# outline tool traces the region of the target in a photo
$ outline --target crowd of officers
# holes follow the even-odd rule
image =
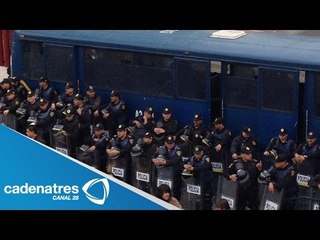
[[[157,187],[162,184],[167,184],[172,190],[172,196],[179,200],[183,209],[211,209],[214,197],[218,191],[218,182],[219,176],[238,183],[237,204],[236,209],[259,209],[259,183],[263,182],[270,192],[285,190],[282,203],[282,209],[295,209],[298,196],[309,188],[320,189],[320,147],[317,142],[317,135],[313,132],[308,132],[306,142],[296,146],[295,142],[290,139],[286,128],[281,128],[277,136],[271,139],[263,154],[258,154],[258,146],[250,127],[243,127],[238,136],[233,136],[224,124],[223,118],[217,117],[210,128],[203,126],[201,115],[196,113],[190,124],[179,129],[177,120],[169,107],[163,108],[161,119],[154,119],[154,113],[152,107],[146,108],[140,116],[127,116],[127,104],[121,100],[120,92],[112,91],[110,95],[110,102],[104,104],[93,86],[88,87],[84,96],[77,92],[76,87],[70,82],[66,83],[64,92],[59,94],[50,84],[50,80],[46,77],[40,77],[39,82],[39,88],[33,91],[20,79],[8,77],[1,82],[0,101],[0,113],[4,115],[11,114],[16,116],[17,122],[16,130],[46,145],[54,147],[52,131],[58,125],[63,126],[59,131],[66,139],[68,147],[68,155],[81,160],[78,155],[78,150],[86,146],[84,151],[89,154],[91,161],[87,163],[99,170],[112,175],[147,192],[154,194]]]

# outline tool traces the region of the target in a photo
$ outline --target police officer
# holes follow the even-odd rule
[[[192,173],[194,182],[192,183],[195,185],[199,185],[201,188],[201,205],[202,209],[207,209],[207,210],[211,209],[210,202],[210,200],[212,196],[212,185],[211,187],[212,179],[212,174],[210,160],[209,156],[205,155],[204,152],[203,148],[200,146],[194,146],[193,156],[184,161],[183,168],[185,172],[187,172]]]
[[[0,84],[1,88],[0,93],[0,103],[3,103],[4,102],[6,98],[6,94],[9,89],[11,89],[12,85],[11,87],[11,83],[9,79],[8,78],[4,78]]]
[[[250,127],[243,127],[241,132],[240,135],[239,135],[232,140],[230,151],[232,155],[232,159],[234,160],[237,159],[241,151],[241,148],[245,147],[243,146],[248,146],[251,150],[254,158],[257,157],[258,149],[257,143],[253,136],[252,135],[252,131]]]
[[[91,112],[90,108],[85,105],[84,102],[84,97],[80,94],[79,93],[75,95],[73,102],[75,112],[75,116],[76,118],[79,122],[79,129],[80,133],[79,138],[80,141],[79,142],[80,145],[87,141],[90,137],[91,114]]]
[[[101,120],[105,127],[112,135],[116,134],[116,130],[118,125],[121,124],[127,125],[127,106],[124,101],[121,100],[120,93],[114,90],[113,90],[110,95],[110,102],[108,106],[104,108],[103,107],[100,113],[97,109],[94,113],[94,116],[97,117],[102,116]]]
[[[27,92],[31,90],[25,81],[21,79],[21,81],[18,77],[14,76],[13,77],[9,77],[10,81],[11,81],[12,87],[16,92],[17,93],[17,97],[21,100],[25,100],[27,96]]]
[[[22,102],[20,106],[20,108],[24,108],[25,110],[25,115],[19,117],[18,120],[18,128],[21,133],[24,133],[28,124],[28,121],[29,117],[35,117],[36,112],[40,109],[39,106],[39,101],[40,100],[36,99],[35,93],[32,91],[28,91],[27,95],[27,99]]]
[[[228,175],[228,179],[229,179],[238,183],[238,191],[237,210],[245,210],[246,207],[248,207],[252,210],[257,210],[259,205],[258,194],[258,177],[262,169],[262,164],[252,157],[252,149],[248,146],[243,146],[241,149],[241,157],[231,163],[229,167]]]
[[[108,131],[105,131],[103,125],[99,123],[95,125],[94,129],[94,133],[90,139],[88,143],[89,147],[88,152],[92,153],[93,161],[93,167],[101,171],[106,172],[106,167],[107,163],[106,156],[106,147],[110,140],[110,135]]]
[[[53,103],[52,102],[51,108],[55,109],[56,111],[57,116],[60,120],[64,118],[65,114],[65,110],[69,107],[75,106],[73,101],[76,95],[76,92],[74,84],[70,82],[67,82],[65,86],[65,88],[64,92],[60,94],[57,98],[57,102]]]
[[[65,137],[66,135],[67,143],[68,147],[70,151],[69,155],[75,158],[76,156],[76,148],[79,144],[79,138],[80,134],[79,123],[78,119],[75,118],[75,114],[73,108],[69,107],[66,111],[66,113],[65,118],[61,120],[61,125],[63,125],[62,133]]]
[[[50,108],[49,104],[49,100],[45,99],[46,98],[41,98],[39,101],[39,108],[40,108],[36,114],[37,124],[40,136],[44,139],[48,146],[50,146],[50,133],[56,121],[56,112],[55,110]]]
[[[294,155],[293,161],[296,166],[297,174],[297,180],[299,191],[298,196],[304,197],[309,196],[310,189],[309,182],[312,177],[319,173],[320,147],[317,143],[317,135],[313,132],[308,132],[306,139],[306,143],[300,144],[297,148]],[[305,200],[304,202],[299,200],[297,203],[297,209],[303,208],[301,209],[306,209],[309,204]]]
[[[97,93],[95,88],[91,85],[87,87],[86,95],[84,98],[84,104],[90,108],[91,109],[91,113],[93,113],[97,110],[99,109],[101,102],[101,98]],[[100,122],[96,122],[95,118],[92,118],[92,124],[96,125],[96,124]]]
[[[135,142],[132,136],[128,135],[126,126],[123,124],[119,124],[117,130],[117,134],[110,141],[107,147],[106,152],[108,156],[108,164],[109,164],[108,168],[111,168],[111,172],[112,172],[114,176],[130,184],[131,178],[131,159],[130,152]],[[120,168],[120,172],[113,171],[113,167]],[[110,169],[106,170],[109,174]],[[114,174],[120,173],[118,176]]]
[[[222,164],[222,168],[224,174],[228,173],[227,172],[227,168],[229,165],[230,158],[229,154],[231,142],[231,132],[225,127],[223,118],[222,117],[218,117],[213,121],[214,126],[214,130],[211,132],[210,137],[210,142],[212,149],[211,154],[213,161],[213,162]],[[217,173],[222,172],[219,171],[221,168],[216,169],[216,171],[213,167],[213,172]]]
[[[56,102],[57,98],[58,95],[56,90],[52,87],[50,86],[50,82],[48,78],[46,76],[42,76],[39,80],[39,88],[35,90],[35,94],[37,99],[44,98],[48,100],[50,104],[51,103]]]
[[[278,137],[276,137],[272,138],[265,150],[264,153],[265,156],[271,156],[269,155],[273,153],[270,151],[275,150],[276,152],[276,154],[284,154],[289,157],[289,159],[293,158],[294,157],[294,153],[296,146],[295,142],[290,139],[288,139],[288,132],[285,128],[281,128],[279,132],[279,133]]]
[[[157,151],[153,157],[152,161],[155,166],[154,178],[156,181],[154,186],[156,187],[165,182],[163,181],[165,180],[167,185],[169,185],[172,190],[173,194],[178,200],[180,199],[181,179],[182,157],[182,153],[180,148],[176,144],[173,135],[167,135],[164,142],[164,145],[160,146]],[[163,179],[163,175],[166,179]]]
[[[172,113],[170,109],[167,107],[163,109],[162,114],[162,118],[159,119],[156,123],[156,125],[154,129],[153,130],[155,140],[158,145],[162,145],[166,136],[170,135],[174,136],[177,132],[178,128],[178,122],[172,117]]]
[[[133,171],[132,180],[132,185],[148,193],[152,193],[152,185],[153,181],[152,177],[152,158],[156,151],[156,146],[154,143],[153,135],[149,132],[147,132],[142,139],[138,139],[135,146],[131,149],[132,167]]]
[[[186,152],[187,156],[190,156],[192,153],[191,149],[192,150],[195,146],[199,146],[203,145],[204,148],[205,146],[204,142],[203,144],[203,139],[210,133],[208,129],[207,128],[203,126],[202,116],[198,113],[194,115],[192,124],[187,125],[176,134],[178,140],[179,139],[180,139],[184,142],[178,146],[182,147],[180,148],[187,150],[183,152]]]
[[[152,107],[148,107],[144,110],[143,115],[139,115],[132,120],[130,122],[130,127],[128,127],[128,129],[134,137],[136,139],[143,138],[146,132],[151,132],[155,125],[155,122],[153,116],[153,111]]]
[[[268,191],[272,192],[279,191],[284,188],[284,195],[282,201],[282,205],[281,210],[294,210],[295,205],[298,191],[298,188],[296,180],[296,172],[289,156],[282,153],[275,157],[274,168],[270,172],[270,178],[268,186]]]
[[[319,172],[319,163],[318,163],[320,159],[320,147],[318,143],[317,145],[317,137],[315,133],[310,131],[307,135],[306,142],[299,145],[296,150],[294,155],[294,159],[293,160],[296,165],[298,174],[313,176]]]
[[[143,151],[144,156],[151,161],[153,156],[157,150],[156,147],[155,142],[153,136],[150,132],[146,132],[144,136],[141,143],[141,147]]]
[[[20,100],[17,98],[15,90],[11,89],[9,89],[8,91],[7,89],[6,97],[5,102],[4,100],[5,105],[0,107],[0,113],[2,113],[4,115],[10,114],[14,114],[15,115],[17,109],[19,108],[20,104]]]

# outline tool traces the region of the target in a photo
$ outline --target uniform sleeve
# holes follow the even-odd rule
[[[295,184],[296,179],[296,175],[294,170],[292,168],[285,177],[284,181],[280,182],[274,182],[274,187],[278,190],[282,190],[280,189],[285,188],[292,184]]]
[[[300,155],[302,154],[302,152],[304,144],[302,144],[304,143],[300,144],[297,148],[294,153],[296,153]]]
[[[239,138],[237,137],[235,138],[234,138],[231,144],[231,146],[230,150],[231,154],[235,154],[233,153],[238,154],[239,152],[238,150],[239,146],[238,148],[239,144]]]
[[[207,170],[210,170],[211,168],[210,158],[206,156],[204,160],[204,163],[203,164],[199,164],[196,166],[194,166],[194,170],[195,172],[199,172]]]
[[[236,173],[235,168],[235,162],[233,162],[229,165],[227,175],[227,179],[231,180],[230,179],[230,175],[232,175]]]
[[[120,150],[120,156],[122,157],[126,155],[130,152],[132,147],[133,147],[134,143],[134,139],[133,138],[129,138],[128,143],[124,148]]]
[[[182,163],[182,153],[180,149],[177,149],[175,157],[171,159],[166,160],[166,166],[177,165],[178,163]]]
[[[275,145],[276,139],[277,138],[272,138],[266,148],[265,151],[269,151],[272,150]]]
[[[173,119],[168,123],[166,124],[164,128],[165,130],[165,134],[168,135],[175,135],[177,133],[178,127],[177,121],[174,119]]]
[[[221,144],[224,149],[228,146],[229,146],[229,145],[231,141],[231,132],[228,130],[226,130],[223,135],[223,137],[221,143]]]

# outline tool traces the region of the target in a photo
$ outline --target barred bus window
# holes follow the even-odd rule
[[[47,50],[46,65],[47,72],[46,75],[47,75],[49,79],[59,82],[64,82],[73,81],[74,79],[74,62],[73,55],[74,57],[73,51],[74,51],[73,47],[56,46],[52,45],[46,45]]]
[[[294,110],[295,86],[297,83],[298,79],[295,79],[293,73],[285,71],[272,70],[268,70],[264,69],[261,74],[262,88],[262,108],[290,112]]]
[[[209,66],[207,62],[203,62],[187,60],[177,60],[177,65],[178,87],[178,96],[182,98],[204,100],[206,96],[206,77],[209,70]]]
[[[147,95],[160,96],[173,97],[174,92],[173,91],[173,58],[168,56],[164,56],[155,54],[135,53],[135,64],[136,68],[135,75],[135,82],[131,87],[132,91],[137,92],[142,92]]]
[[[160,96],[173,96],[173,76],[172,63],[173,61],[171,57],[154,54],[137,53],[125,51],[108,50],[87,48],[85,51],[85,67],[84,65],[85,80],[88,85],[91,84],[101,88],[113,89],[117,89],[124,91],[139,93],[143,93],[147,95]]]
[[[86,48],[84,52],[85,52],[85,58],[84,69],[85,81],[87,85],[93,85],[99,88],[114,89],[118,89],[122,91],[127,89],[130,84],[131,79],[134,75],[134,71],[132,63],[133,61],[133,54],[129,52],[109,50]]]
[[[226,78],[224,90],[225,106],[240,106],[253,108],[257,108],[257,94],[258,90],[257,88],[259,71],[257,66],[240,64],[228,64],[227,67]]]
[[[320,89],[320,73],[314,73],[314,79],[313,94],[314,110],[314,114],[318,117],[320,117],[320,93],[319,95]]]
[[[39,79],[43,74],[44,76],[44,53],[43,44],[42,42],[38,42],[24,41],[22,45],[23,57],[24,77],[32,79]]]

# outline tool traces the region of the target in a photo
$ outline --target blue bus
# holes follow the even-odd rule
[[[214,118],[220,115],[224,117],[227,126],[236,137],[244,126],[250,126],[259,143],[260,149],[264,148],[272,137],[277,135],[281,127],[287,128],[290,138],[298,142],[303,141],[307,131],[314,131],[320,134],[320,36],[288,35],[249,31],[241,34],[239,38],[232,39],[214,35],[218,31],[200,30],[166,31],[150,30],[16,30],[14,34],[12,50],[12,70],[13,74],[27,81],[33,89],[37,88],[40,76],[45,75],[51,80],[53,86],[61,93],[67,81],[78,85],[79,92],[84,93],[87,86],[94,85],[105,102],[113,89],[120,91],[122,99],[127,103],[132,118],[146,107],[153,106],[157,119],[164,107],[170,107],[181,127],[191,122],[195,113],[202,113],[205,125],[211,125]]]

